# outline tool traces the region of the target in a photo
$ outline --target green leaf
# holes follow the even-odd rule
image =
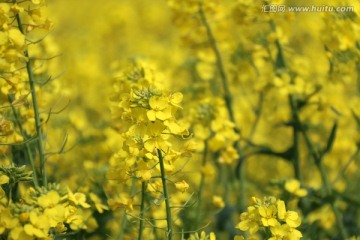
[[[338,126],[336,121],[333,126],[329,137],[327,143],[326,147],[323,152],[323,154],[325,154],[329,152],[332,148],[334,141],[336,137],[337,126]]]
[[[360,130],[360,118],[353,110],[351,111],[353,116],[356,121],[358,127]]]

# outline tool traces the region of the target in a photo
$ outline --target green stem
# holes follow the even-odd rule
[[[31,63],[29,55],[28,50],[24,50],[24,56],[28,59],[26,63],[27,75],[28,73],[30,89],[32,98],[34,114],[36,131],[37,135],[37,146],[39,154],[40,162],[40,169],[42,181],[42,186],[47,186],[47,180],[45,162],[46,162],[45,155],[45,151],[42,139],[42,132],[40,116],[39,111],[39,107],[37,98],[36,93],[35,80]],[[22,23],[21,22],[20,15],[16,13],[16,18],[18,26],[19,29],[21,33],[25,35],[25,34]],[[12,1],[16,4],[16,0]]]
[[[251,128],[248,139],[250,140],[248,141],[252,141],[252,140],[256,132],[256,130],[259,124],[262,111],[264,100],[264,93],[262,92],[259,93],[259,98],[257,106],[255,110],[254,109],[255,115],[256,115],[255,120]],[[249,143],[244,147],[244,151],[245,150],[249,147]]]
[[[299,180],[302,185],[303,183],[303,177],[301,171],[300,163],[299,148],[299,129],[300,121],[298,113],[298,108],[294,98],[292,95],[289,95],[289,101],[291,109],[292,118],[293,126],[293,156],[292,158],[295,175],[295,178]]]
[[[238,210],[242,212],[246,209],[245,208],[246,204],[245,203],[247,198],[246,185],[246,179],[245,175],[246,173],[244,165],[245,165],[245,161],[243,161],[241,166],[239,170],[239,190],[240,188],[238,199]]]
[[[345,165],[342,169],[338,174],[334,180],[332,181],[331,185],[334,186],[339,179],[340,179],[342,175],[344,175],[346,171],[352,162],[355,160],[357,156],[360,152],[360,148],[358,147],[356,151],[349,159]]]
[[[322,157],[317,154],[316,153],[314,149],[313,145],[309,137],[304,129],[300,123],[300,128],[310,153],[314,159],[315,160],[315,164],[319,170],[325,190],[326,194],[329,196],[333,195],[332,189],[328,181],[326,172],[322,164]],[[337,225],[338,229],[340,232],[342,239],[347,239],[347,232],[342,220],[342,216],[336,204],[336,199],[332,200],[331,205],[333,211],[335,215]]]
[[[151,226],[153,226],[152,228],[152,232],[154,235],[154,239],[161,239],[158,235],[155,221],[153,217],[152,217],[147,220],[150,222]],[[145,198],[146,202],[146,205],[147,203],[150,207],[152,205],[150,204],[154,204],[150,201],[150,199],[149,197]]]
[[[173,238],[172,221],[172,217],[170,203],[170,198],[166,181],[166,176],[164,164],[164,161],[161,150],[159,149],[157,149],[159,160],[161,174],[161,178],[163,186],[164,195],[166,208],[167,222],[167,236],[169,240],[172,240]]]
[[[12,199],[13,184],[11,183],[9,183],[9,187],[8,200],[8,206],[6,207],[9,207],[11,203]]]
[[[224,200],[225,204],[229,203],[230,195],[231,194],[230,187],[229,175],[228,168],[227,164],[221,164],[222,179],[222,183],[224,188]]]
[[[201,172],[200,183],[199,187],[198,198],[198,203],[196,211],[196,228],[198,228],[200,224],[201,218],[202,197],[202,194],[205,182],[205,176],[202,170]],[[202,163],[202,167],[204,167],[206,164],[207,155],[208,151],[208,140],[205,140],[204,147]]]
[[[336,222],[341,235],[342,239],[347,239],[347,232],[343,223],[342,218],[341,211],[340,213],[338,206],[337,208],[336,200],[332,200],[331,205],[333,211],[335,215]],[[322,163],[319,163],[318,165],[323,183],[325,187],[326,191],[327,194],[330,195],[332,194],[332,190],[327,179],[326,172],[324,168],[323,167]]]
[[[144,227],[144,219],[145,203],[145,198],[146,186],[146,182],[143,181],[142,183],[141,198],[140,215],[140,222],[139,229],[138,240],[142,240],[142,235]]]
[[[122,221],[120,229],[120,234],[119,232],[118,240],[123,240],[124,235],[127,224],[126,210],[124,208],[124,212],[122,217]],[[130,192],[131,196],[133,196],[136,190],[136,185],[137,179],[135,178],[133,178],[132,184]]]
[[[327,179],[326,172],[322,164],[320,163],[318,164],[317,165],[317,166],[319,170],[323,184],[324,184],[324,188],[327,195],[330,195],[331,193],[331,189]]]
[[[120,228],[120,232],[118,238],[118,240],[122,240],[124,236],[125,228],[126,230],[127,220],[126,215],[126,211],[124,208],[124,214],[123,212],[122,220]]]
[[[210,25],[204,12],[202,4],[200,2],[199,11],[200,17],[203,24],[206,29],[206,30],[210,45],[212,49],[215,54],[216,58],[217,67],[219,71],[223,88],[224,91],[223,98],[226,104],[227,109],[229,113],[230,120],[234,123],[235,123],[235,119],[234,114],[232,100],[232,95],[229,88],[228,81],[221,55],[215,38],[212,32]],[[238,129],[235,130],[238,131]]]
[[[245,211],[246,201],[247,197],[246,188],[246,179],[245,162],[246,161],[243,160],[239,161],[239,167],[236,168],[239,173],[239,183],[238,188],[239,186],[239,190],[238,192],[240,193],[237,198],[237,203],[238,211],[241,212]],[[243,150],[245,151],[250,147],[250,143],[252,140],[254,136],[259,123],[262,112],[264,100],[264,93],[262,92],[260,93],[259,94],[259,98],[257,106],[255,110],[256,117],[249,134],[249,139],[248,137],[249,142],[244,146]]]
[[[39,186],[38,181],[35,164],[34,161],[29,144],[30,143],[25,143],[25,147],[26,153],[27,158],[32,168],[33,174],[33,182],[35,187],[37,187]],[[15,109],[13,103],[12,105],[13,100],[11,96],[9,94],[8,97],[12,111],[13,114],[15,119],[15,122],[19,129],[21,134],[26,141],[27,139],[27,137],[21,123],[18,115]]]

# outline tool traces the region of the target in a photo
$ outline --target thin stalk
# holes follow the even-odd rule
[[[242,213],[245,209],[246,201],[247,197],[246,188],[246,179],[245,162],[244,160],[240,160],[238,164],[240,166],[235,168],[239,171],[239,184],[238,186],[240,191],[238,192],[240,193],[238,197],[237,198],[237,203],[238,211]],[[258,105],[256,109],[255,108],[256,117],[249,134],[249,141],[252,141],[259,123],[262,113],[264,98],[264,93],[261,92],[259,95]],[[250,147],[250,143],[248,142],[243,149],[245,151]]]
[[[9,188],[8,199],[8,203],[7,207],[9,207],[11,203],[12,199],[13,184],[11,183],[9,183]]]
[[[154,235],[154,239],[160,239],[160,237],[158,237],[158,234],[156,230],[156,226],[155,221],[153,217],[152,217],[148,219],[147,219],[150,223],[150,224],[152,227],[152,232]],[[146,199],[145,197],[146,203],[147,205],[151,206],[152,203],[148,197]]]
[[[33,173],[33,182],[35,187],[37,187],[39,186],[38,181],[35,164],[34,161],[29,144],[30,143],[25,143],[25,145],[26,155],[28,159],[32,169]],[[18,115],[12,103],[13,100],[9,94],[8,97],[12,111],[13,114],[15,118],[15,121],[19,129],[21,134],[26,141],[27,138],[24,131]]]
[[[226,164],[221,164],[222,180],[223,185],[224,189],[224,200],[225,204],[229,203],[230,196],[231,192],[230,190],[229,175],[228,168]]]
[[[200,2],[199,9],[199,14],[202,22],[206,30],[210,45],[216,57],[217,68],[218,68],[224,92],[223,96],[227,109],[229,113],[230,120],[234,123],[235,123],[234,111],[233,110],[232,95],[229,88],[228,79],[225,70],[221,54],[217,45],[217,43],[212,31],[212,30],[205,14],[203,8],[202,4]]]
[[[172,221],[172,217],[170,203],[170,198],[166,181],[166,176],[164,164],[164,161],[161,150],[159,149],[157,149],[159,160],[161,174],[161,178],[163,186],[164,195],[166,208],[167,222],[167,236],[169,240],[172,240],[173,238]]]
[[[356,151],[349,159],[345,165],[342,169],[338,174],[331,184],[333,186],[334,186],[336,182],[340,179],[343,174],[344,176],[344,174],[350,165],[356,158],[356,157],[360,152],[360,148],[358,147]]]
[[[342,237],[342,239],[347,239],[347,232],[344,225],[342,220],[342,216],[335,201],[332,201],[331,204],[332,209],[335,215],[336,222],[339,230]],[[332,190],[329,183],[327,179],[326,172],[321,163],[318,164],[318,165],[323,183],[324,183],[327,194],[332,194]]]
[[[289,101],[291,109],[292,118],[293,126],[293,158],[292,158],[295,175],[295,178],[299,180],[302,185],[303,183],[303,177],[301,171],[300,163],[299,148],[299,137],[300,133],[299,128],[300,122],[298,114],[298,109],[295,101],[293,96],[289,94]]]
[[[120,229],[120,234],[119,232],[118,240],[123,240],[125,230],[127,226],[126,210],[124,208],[124,212],[122,217],[122,221]],[[135,177],[132,182],[132,184],[130,192],[130,193],[132,197],[135,192],[136,190],[136,184],[137,180]]]
[[[262,92],[259,93],[259,98],[257,106],[255,110],[254,111],[256,115],[255,120],[251,128],[248,139],[250,140],[248,141],[252,141],[252,140],[254,136],[259,123],[262,111],[264,100],[264,93]],[[248,143],[244,148],[245,151],[249,146],[250,144]]]
[[[247,195],[246,188],[246,171],[244,165],[245,165],[245,161],[242,161],[241,165],[239,169],[239,190],[240,188],[238,199],[238,210],[242,212],[245,210],[246,204]]]
[[[198,228],[200,224],[201,213],[202,201],[202,194],[205,182],[205,176],[202,170],[201,172],[200,183],[198,193],[198,203],[196,211],[196,228]],[[208,140],[205,140],[205,143],[202,162],[202,166],[203,168],[206,164],[206,160],[208,151]]]
[[[140,223],[139,227],[138,240],[142,240],[142,235],[144,227],[144,221],[145,203],[145,198],[146,186],[146,182],[143,181],[142,183],[141,196],[140,216]]]
[[[123,212],[122,220],[120,228],[120,232],[118,238],[118,240],[122,240],[124,236],[125,228],[126,230],[127,220],[126,215],[126,211],[124,208],[124,214]]]
[[[26,63],[27,75],[28,73],[30,89],[32,98],[34,114],[35,121],[35,125],[37,136],[37,147],[39,155],[40,161],[40,169],[42,181],[42,186],[47,186],[47,180],[45,162],[46,162],[45,155],[45,151],[42,139],[42,132],[38,101],[36,94],[35,80],[28,51],[29,50],[25,50],[24,55],[28,60]],[[25,34],[21,20],[19,14],[16,14],[16,18],[18,26],[19,29],[22,34]],[[12,2],[16,3],[16,0]]]

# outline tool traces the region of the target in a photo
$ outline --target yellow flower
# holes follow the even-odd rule
[[[216,196],[216,195],[212,197],[212,201],[213,205],[219,208],[223,208],[225,205],[225,204],[221,196]]]
[[[58,193],[56,191],[52,190],[53,191],[50,191],[46,194],[39,197],[37,201],[38,201],[38,205],[44,208],[53,207],[60,201],[60,197]]]
[[[307,190],[300,187],[300,182],[298,180],[294,179],[289,179],[285,184],[285,188],[288,192],[293,194],[299,197],[305,197],[307,194]]]
[[[80,215],[78,210],[76,207],[72,206],[68,206],[65,210],[65,214],[66,222],[67,223],[69,224],[71,229],[74,230],[82,229],[86,228],[82,215]]]
[[[280,240],[284,239],[285,234],[286,236],[286,231],[284,227],[284,225],[277,225],[279,226],[271,227],[270,226],[270,230],[272,234],[272,237],[268,239],[270,240]]]
[[[260,219],[259,212],[258,214],[258,209],[252,206],[250,206],[247,208],[247,212],[242,213],[240,216],[241,221],[240,222],[236,227],[242,231],[249,231],[250,234],[253,234],[257,232],[259,228],[259,226],[258,222]]]
[[[169,101],[171,105],[178,107],[180,107],[179,103],[180,104],[182,102],[183,98],[183,94],[179,92],[178,92],[171,94],[169,97]]]
[[[0,206],[0,236],[6,229],[10,229],[15,227],[18,223],[18,219],[13,217],[9,209],[2,208],[1,204]]]
[[[111,209],[114,210],[118,208],[124,208],[128,211],[132,211],[133,209],[133,199],[125,193],[124,193],[120,195],[115,197],[108,200],[108,204]]]
[[[86,204],[86,198],[85,194],[81,193],[78,193],[78,192],[74,194],[70,189],[71,188],[67,188],[68,192],[67,196],[70,202],[71,201],[73,204],[78,205],[79,205],[85,208],[90,208],[90,206],[87,202]]]
[[[46,216],[48,220],[50,227],[56,227],[59,222],[63,222],[65,219],[65,214],[64,216],[65,208],[63,205],[56,205],[56,206],[44,209],[44,216]]]
[[[151,121],[155,121],[157,119],[162,120],[162,121],[170,118],[171,116],[171,109],[169,108],[168,101],[165,97],[161,97],[153,96],[155,97],[151,97],[149,101],[149,104],[151,108],[152,109],[147,112],[148,119]]]
[[[90,198],[95,205],[95,207],[99,213],[103,213],[105,211],[103,210],[107,210],[110,209],[106,206],[102,204],[101,200],[98,196],[93,193],[90,193]]]
[[[4,198],[6,197],[5,191],[0,187],[0,201]]]
[[[27,235],[32,236],[39,238],[44,238],[48,236],[49,225],[48,222],[47,218],[43,215],[42,216],[38,216],[35,212],[30,212],[30,223],[29,223],[24,226],[24,230]]]
[[[3,136],[12,134],[14,132],[13,127],[11,121],[5,120],[6,119],[1,119],[0,122],[0,135]],[[0,35],[0,45],[1,43],[1,33]]]
[[[334,213],[330,205],[331,204],[327,204],[325,205],[324,205],[319,209],[313,211],[309,214],[308,219],[310,223],[317,221],[321,227],[322,226],[325,229],[330,230],[328,229],[333,229],[336,222],[336,218]]]
[[[176,182],[175,185],[176,189],[177,189],[183,193],[189,188],[189,186],[185,180],[184,180],[180,182]]]
[[[279,223],[276,218],[277,209],[276,208],[274,205],[269,205],[271,206],[260,206],[259,209],[259,213],[261,217],[262,224],[265,226],[275,226],[279,225]]]
[[[62,233],[66,231],[67,229],[63,223],[61,222],[60,222],[56,225],[55,229],[54,227],[56,233]]]
[[[17,4],[13,4],[11,7],[11,11],[16,14],[20,13],[24,11],[24,10],[25,9]]]
[[[35,239],[27,234],[26,233],[23,226],[18,225],[18,226],[15,227],[11,229],[9,235],[8,239],[15,240],[21,239],[22,240],[31,240]]]
[[[152,171],[153,171],[151,167],[149,167],[147,162],[141,160],[140,162],[139,160],[137,164],[138,168],[135,174],[137,176],[135,177],[141,178],[142,181],[148,181],[152,176]]]
[[[289,226],[287,226],[286,229],[287,233],[285,239],[293,240],[297,240],[301,239],[303,235],[302,234],[299,230],[296,229]]]
[[[216,235],[212,232],[208,235],[203,231],[202,231],[199,236],[199,233],[192,234],[188,240],[216,240]]]
[[[296,211],[286,211],[285,202],[281,200],[279,200],[277,201],[278,217],[279,219],[284,221],[291,227],[295,228],[301,225],[301,219]]]
[[[25,43],[25,36],[17,29],[14,28],[9,30],[9,38],[13,44],[14,44],[16,48],[21,48]]]
[[[223,164],[231,164],[236,160],[239,158],[238,152],[237,151],[234,147],[230,146],[227,147],[227,148],[222,151],[221,150],[221,155],[219,159],[219,162]]]
[[[6,184],[9,183],[9,178],[6,174],[5,176],[1,171],[0,173],[0,185]]]
[[[164,131],[166,127],[160,122],[156,121],[158,122],[150,123],[147,128],[147,133],[144,138],[144,146],[147,151],[152,152],[156,149],[154,148],[159,148],[161,149],[167,145],[169,144],[164,140],[165,136],[162,136],[162,132]]]

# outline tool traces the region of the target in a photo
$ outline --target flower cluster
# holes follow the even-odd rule
[[[203,231],[200,234],[196,233],[191,235],[189,239],[187,240],[216,240],[216,237],[214,233],[213,232],[208,235]]]
[[[267,238],[272,240],[281,239],[289,239],[294,240],[302,238],[302,234],[299,230],[295,229],[301,225],[301,219],[298,213],[294,211],[290,211],[286,210],[285,202],[274,197],[264,197],[263,200],[253,197],[253,205],[248,207],[246,212],[242,213],[240,217],[240,222],[236,227],[242,231],[246,231],[250,233],[249,239],[256,236],[256,233],[261,230],[265,233],[271,233],[271,237]]]
[[[189,137],[190,134],[182,122],[176,119],[176,113],[180,106],[183,96],[180,92],[170,93],[166,92],[160,85],[153,74],[151,69],[139,65],[135,65],[128,70],[123,72],[117,79],[115,85],[116,92],[113,100],[116,104],[113,108],[114,124],[116,129],[120,132],[124,142],[121,150],[113,156],[110,163],[111,167],[108,173],[108,179],[115,180],[125,181],[132,177],[135,177],[147,182],[157,172],[159,159],[159,151],[163,156],[165,164],[165,169],[168,174],[172,173],[176,170],[175,163],[177,161],[186,158],[192,150],[190,145],[184,145],[182,139]]]
[[[177,111],[181,108],[180,104],[183,98],[182,93],[167,91],[154,73],[153,69],[144,63],[137,62],[130,67],[120,72],[115,80],[114,86],[115,92],[112,99],[113,105],[112,110],[114,127],[122,136],[122,148],[110,158],[110,166],[107,176],[108,180],[122,183],[124,186],[133,184],[134,179],[142,182],[142,199],[149,194],[156,199],[157,204],[161,207],[161,199],[165,198],[166,206],[157,209],[152,207],[152,215],[161,217],[165,210],[170,208],[170,201],[174,204],[179,201],[169,197],[167,190],[167,181],[174,177],[173,187],[183,194],[190,187],[185,180],[179,180],[175,175],[183,169],[194,148],[188,139],[191,135],[187,129],[185,123],[179,120]],[[118,187],[115,194],[110,191],[111,196],[108,202],[111,209],[125,208],[127,212],[134,210],[134,196],[129,196],[126,190]],[[139,212],[144,216],[146,210],[142,207]]]
[[[219,153],[219,157],[218,162],[222,164],[230,165],[234,163],[239,157],[237,150],[234,147],[234,143],[239,140],[239,134],[236,132],[234,123],[230,121],[224,101],[219,98],[206,98],[199,102],[198,105],[191,109],[189,117],[192,124],[192,128],[194,133],[194,139],[198,144],[198,151],[200,152],[204,151],[204,143],[207,142],[209,151],[213,153]]]
[[[59,111],[54,109],[59,102],[57,94],[60,89],[60,84],[53,82],[54,78],[48,73],[56,68],[56,60],[57,48],[48,35],[52,23],[47,16],[46,2],[42,0],[29,0],[27,1],[3,1],[0,5],[0,135],[1,142],[0,175],[0,233],[1,239],[51,239],[69,234],[76,234],[80,232],[91,232],[99,226],[93,216],[94,212],[103,213],[107,208],[96,194],[87,190],[83,190],[73,193],[70,188],[61,189],[58,183],[48,184],[46,170],[51,165],[45,166],[46,158],[54,153],[45,146],[53,143],[44,133],[46,123],[55,112]],[[85,200],[88,196],[91,200],[91,205]],[[27,170],[30,165],[32,171]]]
[[[63,189],[57,184],[49,184],[48,187],[28,188],[23,196],[21,202],[10,203],[11,199],[6,196],[5,192],[1,188],[0,205],[0,234],[6,238],[15,240],[20,239],[51,239],[65,234],[70,231],[74,232],[83,229],[90,232],[94,230],[97,226],[96,220],[92,216],[92,212],[91,208],[95,208],[100,212],[108,208],[101,204],[96,196],[90,196],[92,202],[91,206],[86,200],[86,194],[79,192],[74,193],[69,189]],[[4,187],[7,182],[3,181],[0,183]],[[11,187],[8,191],[12,191]]]
[[[11,144],[23,141],[35,135],[34,113],[32,106],[31,88],[29,82],[29,73],[28,64],[32,69],[32,76],[34,83],[36,80],[36,94],[41,95],[38,104],[42,109],[50,108],[54,104],[56,97],[55,93],[59,91],[59,85],[51,83],[52,77],[48,75],[48,70],[54,65],[56,61],[50,63],[48,60],[54,57],[57,53],[56,47],[50,38],[45,38],[49,30],[52,26],[52,22],[48,18],[46,12],[46,6],[44,1],[5,1],[5,3],[0,3],[0,76],[1,80],[0,87],[0,96],[1,110],[0,114],[1,128],[1,133],[0,137],[3,143],[7,143]],[[2,152],[6,152],[10,149],[8,145],[3,145],[0,147]],[[47,113],[41,113],[45,121],[50,116],[51,112]]]

